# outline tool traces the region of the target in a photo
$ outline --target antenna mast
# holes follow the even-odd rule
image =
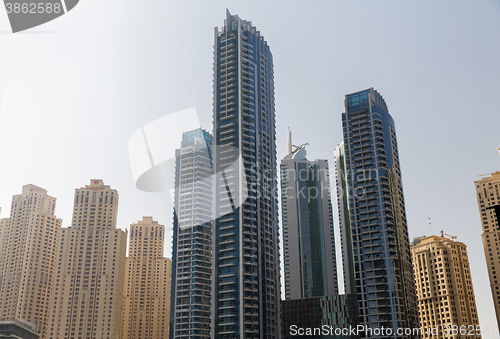
[[[292,152],[292,137],[291,133],[290,128],[288,128],[287,143],[287,154],[288,154]]]

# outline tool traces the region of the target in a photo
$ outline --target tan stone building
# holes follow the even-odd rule
[[[476,338],[481,338],[480,334],[476,303],[473,289],[466,245],[448,238],[437,236],[429,236],[415,239],[411,247],[420,324],[423,331],[422,338],[459,338],[463,339]]]
[[[500,235],[500,228],[499,224],[500,212],[500,195],[499,191],[500,183],[500,172],[498,171],[475,182],[476,194],[482,226],[482,239],[489,276],[490,284],[492,292],[492,297],[498,325],[500,327]]]
[[[122,326],[122,339],[160,339],[169,337],[170,301],[171,259],[163,258],[164,238],[165,227],[149,217],[143,217],[143,220],[131,225],[130,230],[129,255],[126,260],[126,270],[124,292],[124,304]]]
[[[17,319],[32,324],[35,330],[42,334],[41,338],[45,338],[45,334],[49,313],[50,292],[53,281],[54,266],[56,254],[57,239],[60,231],[62,221],[54,215],[56,199],[48,195],[45,189],[32,185],[25,185],[22,189],[22,193],[13,197],[10,214],[10,218],[2,219],[0,223],[0,319]]]
[[[57,254],[57,258],[47,338],[54,339],[70,338],[75,339],[119,339],[121,332],[121,320],[123,305],[123,292],[126,252],[127,232],[116,228],[118,201],[118,192],[105,185],[102,180],[91,180],[90,185],[75,190],[75,195],[72,226],[61,230]]]

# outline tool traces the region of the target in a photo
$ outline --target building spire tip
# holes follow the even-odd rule
[[[291,133],[290,128],[288,128],[287,145],[287,154],[290,154],[292,151],[292,137]]]

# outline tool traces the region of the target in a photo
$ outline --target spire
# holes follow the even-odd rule
[[[288,128],[287,146],[287,154],[291,153],[292,151],[292,138],[290,129]],[[499,149],[500,151],[500,146]]]
[[[226,14],[225,25],[227,30],[229,30],[229,28],[232,24],[232,16],[229,10],[228,9],[227,7],[226,10]]]

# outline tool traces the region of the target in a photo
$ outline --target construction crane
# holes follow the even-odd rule
[[[443,232],[445,231],[441,230],[441,237],[445,237],[445,236],[449,237],[453,242],[456,238],[457,240],[457,236],[453,236],[445,233]]]

